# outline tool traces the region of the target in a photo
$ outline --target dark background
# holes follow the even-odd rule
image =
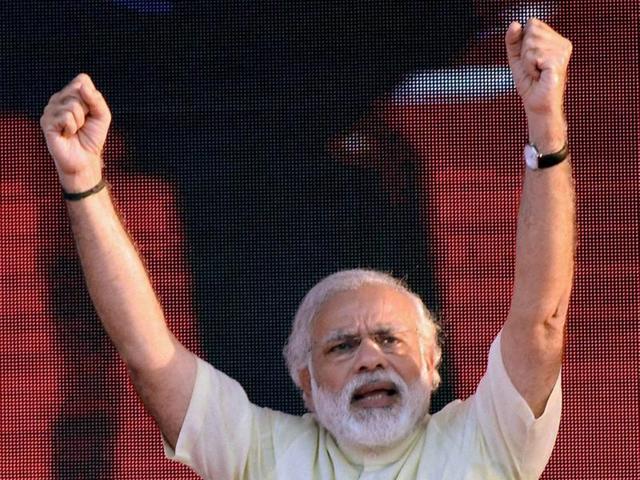
[[[297,304],[314,282],[335,270],[360,266],[384,270],[405,278],[442,320],[444,339],[443,386],[436,395],[433,410],[472,392],[484,369],[488,347],[504,319],[509,301],[525,121],[506,68],[502,37],[510,20],[537,15],[575,42],[567,104],[578,196],[579,246],[564,373],[565,413],[557,446],[544,478],[635,478],[638,473],[638,161],[638,7],[629,2],[459,2],[172,2],[168,1],[6,2],[0,8],[0,132],[2,247],[2,436],[7,452],[0,464],[3,478],[192,478],[186,470],[163,459],[157,432],[139,404],[86,296],[52,165],[36,122],[49,96],[82,71],[89,73],[108,101],[115,118],[105,154],[106,174],[129,229],[143,255],[174,332],[192,349],[240,382],[256,404],[302,414],[301,398],[288,377],[281,354]]]

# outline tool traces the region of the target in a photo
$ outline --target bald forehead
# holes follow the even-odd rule
[[[407,293],[391,286],[375,284],[366,284],[355,289],[337,292],[328,297],[317,312],[314,323],[314,334],[325,334],[335,331],[349,332],[365,326],[369,328],[397,330],[405,330],[416,331],[419,318],[419,314],[414,299]]]

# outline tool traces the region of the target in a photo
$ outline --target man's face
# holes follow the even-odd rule
[[[421,352],[417,326],[419,318],[415,305],[409,296],[388,286],[372,284],[353,290],[335,293],[325,302],[316,316],[312,332],[312,370],[304,369],[301,373],[302,383],[309,403],[321,423],[338,438],[353,443],[377,447],[400,440],[410,433],[428,409],[432,366],[426,363]]]

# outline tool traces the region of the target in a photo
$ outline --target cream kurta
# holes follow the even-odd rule
[[[491,346],[487,370],[474,395],[464,401],[456,400],[426,419],[426,423],[400,445],[383,455],[366,457],[341,449],[330,434],[316,423],[312,415],[292,416],[251,404],[239,384],[200,359],[194,390],[175,452],[165,444],[166,457],[188,464],[204,478],[217,479],[352,479],[483,479],[534,479],[540,476],[551,454],[559,426],[561,405],[560,378],[556,383],[543,415],[536,420],[523,398],[518,394],[507,375],[500,352],[500,335]]]

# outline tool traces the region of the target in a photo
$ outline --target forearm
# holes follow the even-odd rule
[[[136,250],[122,224],[112,202],[108,190],[104,189],[99,193],[75,202],[67,202],[69,216],[80,259],[91,298],[104,327],[124,361],[131,370],[149,370],[158,369],[168,364],[176,352],[176,341],[166,325],[161,307],[152,288],[145,268]]]
[[[565,318],[572,282],[575,235],[574,218],[574,202],[573,183],[570,164],[565,162],[548,170],[526,171],[525,176],[518,222],[516,250],[516,262],[514,286],[510,317],[521,322],[523,327],[529,326],[534,327],[539,325],[561,329]]]
[[[573,180],[569,160],[550,168],[536,171],[526,169],[518,219],[516,247],[516,264],[513,296],[510,316],[515,316],[535,327],[536,321],[550,327],[562,328],[572,284],[575,236],[575,221]],[[566,127],[562,113],[557,113],[544,118],[529,118],[529,128],[530,142],[536,145],[543,154],[559,150],[566,141]]]
[[[541,415],[544,411],[548,396],[557,380],[561,365],[564,342],[564,330],[573,276],[574,248],[575,241],[573,180],[569,160],[547,169],[539,170],[526,169],[518,217],[514,287],[511,306],[502,334],[502,354],[506,369],[515,387],[526,400],[535,416]],[[557,151],[567,139],[560,138],[542,147],[543,154]],[[551,133],[560,131],[550,121]],[[536,141],[538,131],[534,131],[532,142]],[[538,145],[543,145],[541,138],[537,137]]]

